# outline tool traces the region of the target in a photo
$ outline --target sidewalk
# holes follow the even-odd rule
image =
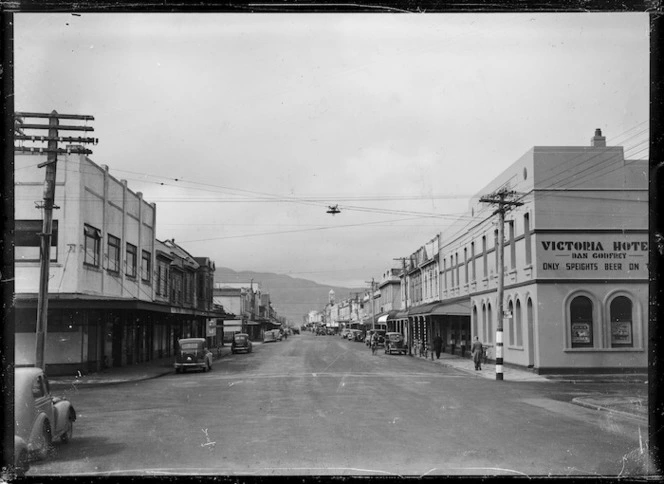
[[[647,374],[612,375],[539,375],[531,371],[503,366],[503,377],[504,381],[555,383],[560,382],[573,382],[578,383],[582,382],[619,383],[647,383]],[[648,422],[648,398],[636,398],[631,395],[626,394],[621,396],[601,397],[577,397],[570,400],[573,404],[601,411],[609,412],[616,416],[634,419],[644,422]],[[440,359],[431,360],[431,354],[428,359],[432,363],[455,368],[481,378],[496,380],[496,374],[495,363],[481,363],[482,370],[476,372],[472,359],[441,352]],[[423,359],[424,357],[414,356]]]
[[[65,376],[55,376],[47,378],[52,389],[71,389],[79,387],[87,387],[139,381],[155,378],[174,372],[174,357],[172,356],[138,364],[106,369],[98,372],[85,375]],[[219,356],[213,351],[215,362],[221,358],[231,355],[231,349],[229,344],[220,348]]]

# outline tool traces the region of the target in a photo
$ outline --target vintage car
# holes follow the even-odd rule
[[[342,330],[340,334],[342,338],[346,339],[351,331],[350,329],[346,328]]]
[[[363,331],[362,331],[358,329],[350,329],[347,338],[350,341],[363,341],[363,337],[364,335]]]
[[[383,346],[385,343],[385,334],[386,334],[385,330],[379,329],[373,329],[367,331],[365,342],[367,346],[370,346],[371,342],[371,337],[374,333],[376,334],[378,339],[377,342],[377,346]]]
[[[405,343],[403,335],[397,332],[388,332],[385,336],[385,354],[400,353],[407,354],[408,349]]]
[[[22,451],[21,439],[27,446],[29,457],[46,458],[52,447],[52,442],[57,439],[66,444],[71,440],[73,433],[73,424],[76,419],[76,413],[71,402],[62,397],[53,397],[50,392],[49,384],[45,374],[41,368],[33,367],[16,367],[14,378],[15,445],[18,452]],[[16,454],[14,460],[26,457]]]
[[[13,472],[15,476],[20,477],[24,477],[30,466],[29,461],[29,453],[27,444],[22,438],[15,435],[14,438],[14,465]]]
[[[233,340],[231,346],[231,350],[232,354],[240,352],[244,352],[248,353],[252,352],[252,343],[249,338],[249,335],[245,333],[237,333],[233,335]]]
[[[174,366],[176,373],[184,372],[188,369],[192,368],[201,369],[205,372],[212,369],[213,354],[210,351],[204,338],[186,338],[178,340],[178,349],[176,353]]]

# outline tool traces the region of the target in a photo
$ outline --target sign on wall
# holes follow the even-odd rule
[[[537,234],[536,245],[537,278],[593,278],[604,279],[621,278],[634,279],[647,278],[648,244],[647,234]]]
[[[217,332],[217,324],[215,319],[207,319],[207,331],[206,335],[209,337],[213,337],[216,336]]]
[[[632,323],[628,321],[613,321],[611,324],[611,345],[621,345],[632,346]]]

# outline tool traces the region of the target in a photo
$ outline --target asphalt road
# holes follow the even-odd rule
[[[496,382],[406,356],[374,354],[363,344],[344,340],[337,336],[316,336],[306,333],[280,342],[257,345],[253,353],[219,359],[210,373],[175,374],[136,383],[82,389],[68,394],[79,414],[71,444],[56,444],[52,456],[43,462],[34,462],[28,475],[208,474],[240,475],[618,475],[625,470],[625,457],[640,447],[640,438],[646,439],[647,429],[635,422],[570,404],[559,383]],[[588,392],[586,388],[574,387],[576,393]]]

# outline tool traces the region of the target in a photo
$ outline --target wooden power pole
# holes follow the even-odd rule
[[[58,114],[55,110],[50,113],[15,113],[15,128],[14,139],[22,142],[41,143],[47,142],[46,149],[42,146],[34,146],[26,147],[21,143],[15,147],[15,151],[22,152],[47,153],[47,161],[38,165],[39,168],[46,167],[43,197],[43,201],[36,206],[43,210],[43,219],[40,249],[40,274],[37,310],[36,341],[36,350],[35,366],[45,370],[45,343],[47,331],[48,293],[53,210],[59,208],[54,205],[56,177],[57,155],[73,153],[90,155],[91,151],[78,146],[70,146],[65,149],[57,147],[59,142],[85,143],[96,144],[98,140],[93,138],[71,137],[62,137],[58,134],[60,130],[75,131],[93,131],[93,127],[81,126],[60,125],[60,120],[94,120],[93,116]],[[25,118],[48,119],[48,124],[31,124],[25,123]],[[27,135],[26,130],[48,130],[48,136]]]
[[[498,278],[497,296],[498,302],[496,340],[496,380],[503,380],[503,347],[504,293],[504,231],[505,213],[515,206],[523,205],[523,202],[511,200],[517,193],[506,189],[502,189],[492,194],[480,198],[480,202],[493,204],[499,206],[494,213],[499,215],[498,228],[498,254],[497,252]]]

